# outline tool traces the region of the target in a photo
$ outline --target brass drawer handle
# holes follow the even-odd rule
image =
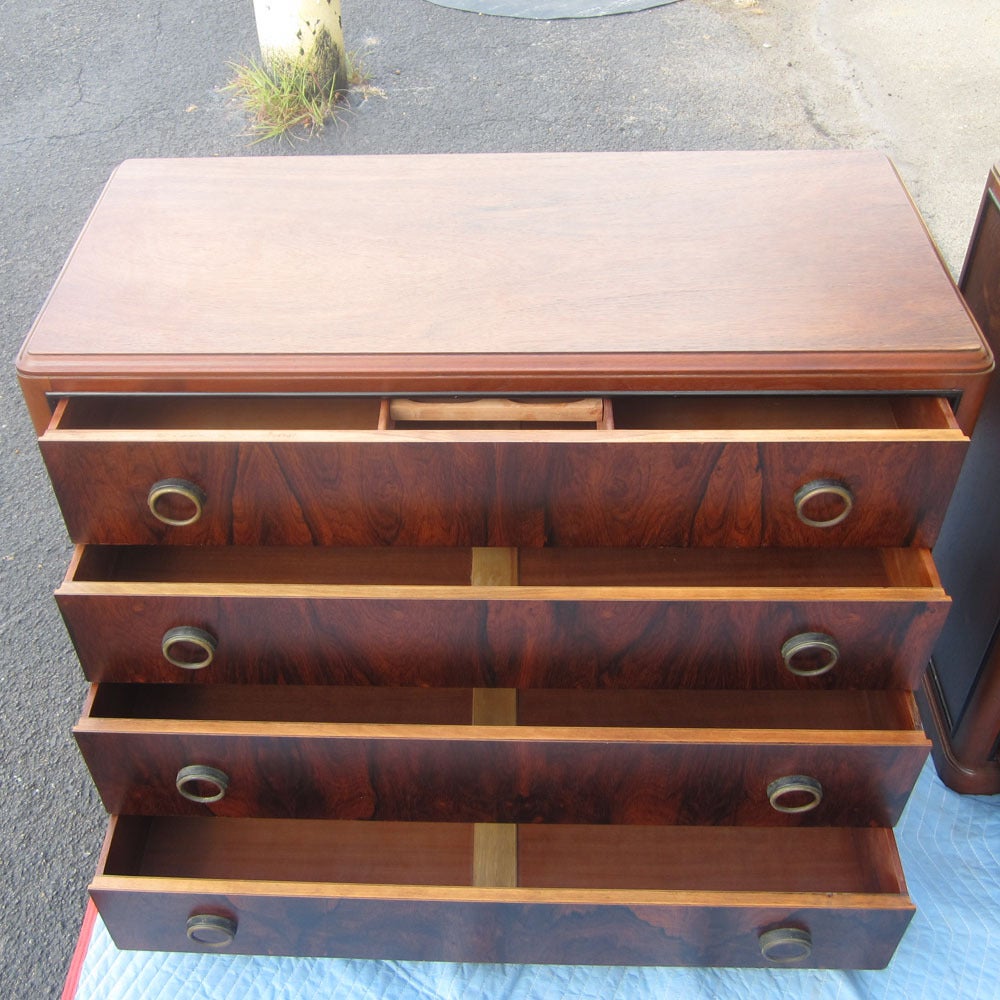
[[[821,802],[823,795],[822,785],[816,779],[802,775],[789,775],[777,779],[768,785],[767,794],[770,804],[776,811],[788,814],[804,813],[815,809]],[[806,801],[800,802],[797,797],[804,794],[808,797]],[[786,800],[785,796],[796,796],[795,799]]]
[[[781,646],[781,655],[785,668],[794,675],[804,677],[815,677],[826,673],[832,669],[839,660],[840,652],[836,641],[827,634],[815,632],[804,632],[791,637]]]
[[[851,512],[854,502],[853,494],[844,483],[834,480],[823,479],[809,482],[798,489],[794,495],[794,504],[797,516],[807,526],[819,528],[830,528],[843,522]],[[813,519],[806,514],[806,505],[817,498],[832,499],[840,502],[842,508],[834,516],[824,519]]]
[[[762,933],[758,938],[761,953],[768,961],[777,964],[786,964],[804,960],[810,956],[812,949],[811,935],[808,931],[791,927],[780,927]]]
[[[200,519],[207,498],[205,493],[198,486],[182,479],[166,479],[154,483],[150,489],[147,498],[149,510],[159,521],[167,525],[180,527],[192,524]],[[161,507],[161,502],[167,500],[177,501],[178,499],[192,508],[188,517],[174,517]]]
[[[190,626],[180,626],[168,630],[162,637],[161,650],[164,657],[169,663],[180,668],[190,670],[199,670],[208,667],[213,660],[218,644],[216,638],[206,631]],[[184,658],[185,647],[193,646],[202,654],[195,658]]]
[[[187,937],[193,942],[214,948],[224,948],[233,943],[237,929],[237,920],[230,918],[212,914],[194,914],[188,920],[186,926]]]
[[[182,796],[190,801],[201,804],[210,804],[221,800],[226,794],[229,784],[229,777],[223,771],[204,765],[188,765],[179,770],[176,777],[176,789]]]

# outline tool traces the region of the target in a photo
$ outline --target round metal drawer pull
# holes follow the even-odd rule
[[[153,515],[161,522],[167,525],[181,527],[195,523],[202,515],[207,496],[199,487],[183,479],[166,479],[154,483],[150,489],[147,498],[148,507]],[[187,517],[171,517],[161,506],[161,501],[168,500],[176,501],[178,499],[191,506],[193,512]]]
[[[826,673],[834,667],[839,659],[840,652],[836,641],[827,634],[815,632],[805,632],[791,637],[781,646],[781,655],[785,668],[792,674],[803,677],[815,677]],[[814,664],[809,666],[802,665],[804,661]]]
[[[845,520],[853,508],[854,498],[850,490],[845,484],[835,480],[814,480],[800,487],[794,494],[794,504],[797,516],[807,526],[819,528],[829,528],[839,524]],[[820,498],[839,500],[842,506],[839,513],[827,519],[818,520],[808,516],[805,509],[808,503]]]
[[[777,811],[788,814],[804,813],[815,809],[822,801],[823,791],[820,782],[813,778],[801,775],[792,775],[778,778],[767,786],[767,795],[771,806]],[[797,797],[803,795],[809,797],[803,802],[799,802]],[[797,796],[789,801],[785,796]]]
[[[223,771],[204,765],[188,765],[179,770],[176,777],[176,789],[183,797],[195,803],[208,804],[220,801],[226,794],[229,784],[229,777]]]
[[[217,648],[217,639],[206,631],[190,626],[180,626],[168,630],[162,637],[161,648],[164,658],[174,666],[189,670],[200,670],[210,665]],[[196,647],[201,653],[200,657],[193,659],[185,659],[182,654],[184,647]]]
[[[210,914],[194,914],[188,920],[186,926],[186,933],[188,938],[195,943],[214,948],[224,948],[233,943],[237,929],[237,921],[227,917]]]
[[[797,928],[781,927],[762,933],[759,937],[760,951],[764,958],[773,963],[780,964],[791,963],[804,960],[810,956],[812,949],[811,935],[808,931]]]

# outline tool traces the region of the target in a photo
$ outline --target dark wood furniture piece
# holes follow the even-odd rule
[[[534,154],[530,155],[126,162],[111,180],[18,358],[23,387],[76,553],[57,598],[92,689],[75,734],[113,819],[91,893],[120,947],[480,961],[877,967],[887,963],[913,912],[891,832],[929,749],[913,697],[950,604],[931,557],[993,361],[888,161],[871,153]]]
[[[943,579],[955,601],[955,608],[938,642],[922,693],[924,716],[934,736],[934,759],[940,775],[949,786],[963,793],[1000,794],[1000,576],[996,569],[1000,555],[1000,523],[997,500],[1000,495],[1000,389],[994,381],[987,394],[974,440],[934,553]],[[1000,347],[1000,169],[996,165],[989,175],[959,285],[994,354]]]

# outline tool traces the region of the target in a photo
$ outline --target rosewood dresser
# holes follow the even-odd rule
[[[913,698],[950,606],[931,557],[993,361],[889,162],[865,151],[434,156],[128,161],[114,173],[24,346],[18,370],[75,553],[56,598],[91,687],[75,735],[112,820],[90,893],[121,948],[501,962],[883,967],[913,915],[892,831],[930,748]]]

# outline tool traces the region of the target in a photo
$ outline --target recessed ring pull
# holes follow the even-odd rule
[[[213,948],[224,948],[233,943],[237,929],[237,921],[231,918],[212,914],[194,914],[188,920],[186,926],[187,937],[193,942]]]
[[[830,528],[843,522],[851,512],[854,504],[853,494],[846,484],[835,480],[822,479],[809,482],[802,486],[794,493],[794,504],[797,517],[807,526],[819,528]],[[814,514],[823,516],[813,516],[808,513],[809,507],[813,508]]]
[[[789,775],[774,780],[767,786],[767,794],[770,804],[776,811],[788,814],[804,813],[815,809],[821,802],[823,795],[822,785],[814,778],[802,775]]]
[[[812,949],[811,934],[807,931],[799,928],[787,927],[780,927],[762,933],[758,938],[761,953],[768,961],[777,964],[786,964],[804,960],[810,956]]]
[[[191,482],[181,479],[164,479],[153,484],[148,493],[147,500],[149,510],[161,523],[172,526],[184,526],[192,524],[200,519],[207,498],[203,490]]]
[[[176,789],[182,796],[190,801],[201,804],[210,804],[221,800],[228,790],[229,778],[227,774],[215,768],[203,765],[188,765],[179,770],[176,777]]]
[[[162,637],[161,650],[165,659],[174,666],[189,670],[198,670],[203,669],[211,664],[218,645],[216,638],[206,631],[190,626],[180,626],[168,630]]]
[[[839,660],[840,652],[836,641],[827,634],[815,632],[806,632],[792,636],[781,646],[781,655],[785,668],[792,674],[803,677],[815,677],[826,673],[832,669]]]

